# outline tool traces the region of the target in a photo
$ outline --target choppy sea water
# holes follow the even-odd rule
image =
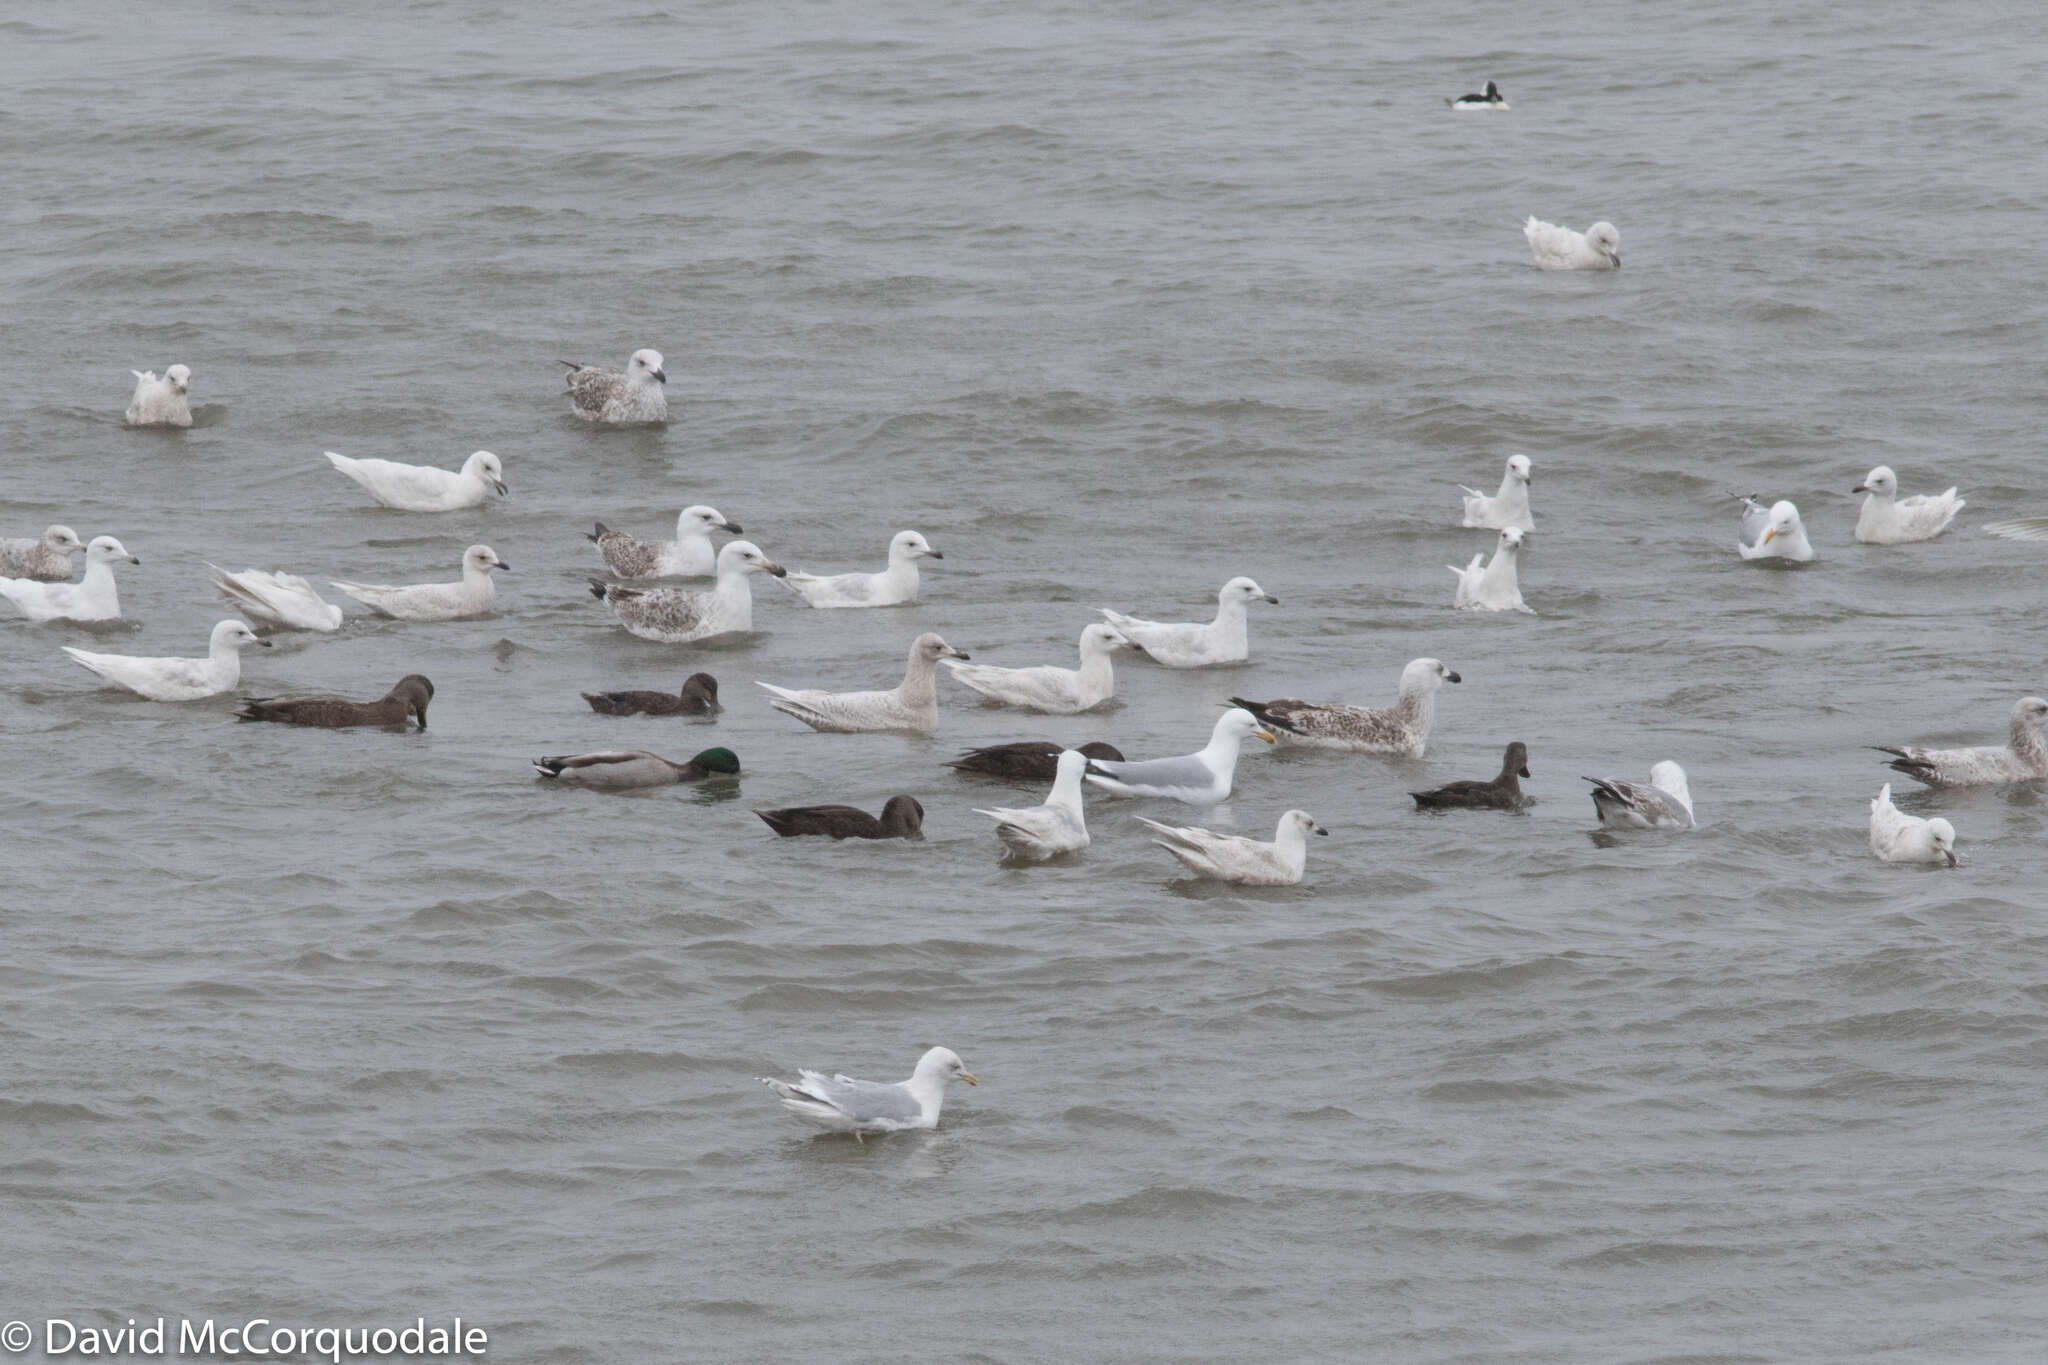
[[[1863,836],[1881,742],[1990,742],[2041,677],[2040,549],[1981,536],[1982,520],[2048,510],[2040,482],[2044,142],[2030,110],[2048,64],[2030,11],[1595,5],[1559,16],[1474,5],[631,7],[350,10],[195,4],[143,24],[51,9],[0,24],[6,162],[0,535],[60,521],[128,544],[121,627],[0,625],[0,728],[10,773],[0,975],[0,1318],[265,1315],[287,1323],[465,1317],[510,1359],[2031,1360],[2039,1355],[2044,1172],[2041,792],[1898,792],[1960,830],[1957,872],[1879,865]],[[1032,799],[938,766],[965,745],[1036,736],[1186,753],[1231,692],[1383,702],[1416,655],[1458,668],[1424,761],[1248,755],[1232,802],[1197,822],[1262,834],[1292,805],[1328,824],[1302,888],[1244,893],[1187,885],[1128,817],[1146,805],[1091,804],[1095,846],[1070,865],[1007,870],[977,806]],[[378,582],[441,579],[479,539],[511,561],[495,619],[430,627],[372,621],[249,654],[245,691],[378,693],[412,670],[439,688],[424,735],[237,727],[228,700],[166,707],[99,690],[57,647],[195,654],[215,619],[203,561]],[[1248,666],[1186,674],[1119,659],[1119,708],[1067,720],[982,708],[949,683],[932,740],[814,735],[764,707],[751,684],[886,686],[921,629],[1000,664],[1064,663],[1096,606],[1191,620],[1237,572],[1268,587]],[[778,560],[812,569],[877,568],[891,532],[915,526],[945,552],[915,609],[823,614],[760,582],[754,636],[690,648],[632,640],[587,595],[589,521],[663,532],[687,502],[717,505]],[[984,1084],[954,1091],[938,1132],[866,1144],[808,1137],[750,1077],[807,1064],[891,1079],[933,1042],[958,1049]],[[1450,612],[1448,573],[1491,537],[1457,529],[1456,482],[1491,487],[1510,450],[1537,462],[1526,618]],[[443,517],[380,511],[325,467],[321,450],[452,465],[478,447],[504,458],[510,499]],[[716,742],[742,756],[738,785],[615,798],[536,787],[531,755],[630,744],[681,757]],[[592,432],[566,414],[555,357],[615,365],[640,344],[665,352],[676,420],[662,431]],[[1703,826],[1688,837],[1597,838],[1581,774],[1639,777],[1665,756],[1688,767]],[[777,842],[747,809],[908,791],[929,811],[923,844]],[[1849,488],[1883,462],[1914,492],[1961,484],[1971,508],[1932,545],[1858,547]],[[1416,816],[1405,790],[1493,772],[1508,739],[1528,743],[1535,803],[1521,816]],[[1821,561],[1792,572],[1738,562],[1729,489],[1799,501]],[[1601,278],[1532,272],[1517,226],[1526,214],[1619,225],[1626,268]],[[592,716],[578,689],[662,685],[715,673],[729,709],[712,724]],[[202,421],[185,434],[122,430],[129,370],[189,363]],[[1441,102],[1492,77],[1512,111],[1452,116]]]

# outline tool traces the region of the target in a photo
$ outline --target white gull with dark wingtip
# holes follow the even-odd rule
[[[1112,795],[1131,797],[1162,797],[1198,805],[1213,805],[1229,798],[1243,740],[1254,737],[1271,744],[1275,735],[1246,709],[1234,707],[1217,719],[1207,746],[1192,755],[1141,761],[1089,760],[1086,779]]]
[[[1198,827],[1175,827],[1140,816],[1134,818],[1160,837],[1151,841],[1171,854],[1198,878],[1242,885],[1275,886],[1300,884],[1305,870],[1308,835],[1328,835],[1328,831],[1305,810],[1295,809],[1282,814],[1271,842],[1217,833]]]
[[[879,572],[823,576],[792,570],[784,578],[785,584],[815,608],[861,608],[906,605],[917,601],[921,580],[915,561],[922,557],[945,558],[916,530],[899,531],[889,543],[887,567]]]
[[[757,680],[755,684],[772,695],[771,708],[792,716],[819,731],[838,733],[886,731],[929,733],[936,729],[938,716],[935,678],[939,658],[967,659],[969,655],[950,646],[936,633],[926,632],[911,642],[904,680],[892,690],[834,693],[818,689],[788,689]]]
[[[1280,599],[1267,592],[1249,577],[1237,576],[1226,582],[1217,594],[1218,608],[1216,617],[1208,623],[1161,623],[1105,609],[1098,612],[1129,642],[1157,662],[1170,667],[1192,668],[1240,662],[1248,659],[1248,607],[1255,600],[1277,605]]]
[[[120,618],[119,599],[113,564],[123,561],[139,565],[141,561],[112,536],[97,536],[87,548],[86,570],[78,582],[47,582],[26,578],[0,578],[0,594],[15,604],[31,621],[41,623],[54,620],[97,621]]]
[[[1648,785],[1618,779],[1582,778],[1593,785],[1592,797],[1601,825],[1614,828],[1651,828],[1692,829],[1696,823],[1686,773],[1677,762],[1664,759],[1651,767]]]
[[[1415,658],[1405,666],[1400,677],[1396,702],[1388,708],[1369,708],[1332,703],[1318,704],[1288,697],[1260,702],[1232,696],[1231,701],[1274,729],[1278,748],[1320,748],[1401,757],[1422,757],[1433,720],[1435,695],[1443,683],[1460,683],[1460,675],[1435,658]]]
[[[1114,694],[1114,676],[1110,655],[1127,642],[1111,626],[1097,622],[1083,629],[1079,639],[1079,668],[1073,669],[1050,666],[1011,668],[946,661],[954,677],[989,700],[1052,714],[1078,714],[1107,702]]]
[[[1538,219],[1532,215],[1524,222],[1523,231],[1536,268],[1552,271],[1588,270],[1617,270],[1621,265],[1618,230],[1606,221],[1593,223],[1584,233]]]
[[[657,351],[643,347],[630,355],[624,373],[607,371],[564,360],[557,362],[567,367],[565,382],[575,415],[588,422],[612,425],[665,423],[668,416],[665,388],[666,379],[663,356]]]
[[[323,452],[335,470],[365,489],[379,504],[399,510],[431,512],[460,510],[481,505],[494,492],[502,497],[508,492],[501,461],[494,453],[480,449],[470,455],[458,471],[379,459],[354,459],[332,452]]]
[[[394,619],[419,622],[456,620],[488,615],[495,607],[495,587],[492,570],[512,568],[487,545],[469,545],[462,560],[462,578],[456,582],[409,585],[375,585],[335,580],[330,585],[379,614]]]
[[[231,691],[239,685],[241,673],[240,649],[249,644],[272,647],[240,620],[229,619],[218,622],[210,633],[208,654],[201,658],[171,657],[145,657],[92,653],[67,646],[62,650],[75,661],[106,681],[154,701],[175,702],[195,700]]]
[[[786,571],[746,540],[733,540],[722,547],[717,556],[715,585],[707,591],[666,588],[640,589],[591,580],[591,595],[608,604],[617,620],[636,637],[667,643],[681,643],[752,630],[752,599],[749,575],[761,571],[780,578]]]
[[[900,1083],[879,1083],[802,1069],[794,1082],[764,1076],[755,1078],[774,1093],[790,1113],[828,1131],[850,1133],[859,1141],[867,1135],[936,1128],[943,1107],[945,1082],[957,1079],[973,1087],[978,1080],[951,1049],[934,1046],[919,1059],[910,1078]]]
[[[608,569],[623,578],[674,577],[708,577],[716,573],[717,549],[710,537],[714,530],[738,535],[743,528],[707,505],[694,505],[683,509],[678,516],[674,540],[644,542],[625,532],[609,529],[601,520],[586,538],[596,545]]]
[[[1889,767],[1929,786],[1946,786],[2011,783],[2048,777],[2048,745],[2044,745],[2044,726],[2048,726],[2048,701],[2035,695],[2020,698],[2011,709],[2008,745],[1936,750],[1917,746],[1870,746],[1895,757]]]
[[[1513,527],[1531,533],[1534,529],[1529,497],[1529,487],[1532,475],[1532,464],[1526,455],[1516,454],[1509,457],[1498,492],[1490,497],[1471,487],[1459,485],[1463,496],[1463,527],[1481,529],[1502,529]]]

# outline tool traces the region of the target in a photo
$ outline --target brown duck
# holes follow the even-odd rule
[[[718,684],[711,675],[699,672],[687,678],[678,694],[641,690],[631,690],[581,694],[595,712],[608,715],[625,716],[644,713],[650,715],[709,715],[723,710],[718,698]]]
[[[835,840],[846,839],[922,838],[923,807],[912,796],[898,795],[889,799],[878,818],[852,806],[827,805],[754,811],[778,835],[785,837],[808,835],[828,836]]]
[[[1064,746],[1046,741],[1024,741],[969,750],[946,765],[959,771],[1003,778],[1023,783],[1051,783],[1056,777],[1058,757]],[[1107,742],[1093,741],[1076,747],[1092,760],[1123,761],[1124,755]]]
[[[425,730],[428,703],[434,694],[434,686],[425,676],[414,674],[401,679],[383,698],[372,702],[357,702],[336,696],[314,696],[295,698],[246,698],[237,714],[239,719],[329,728],[368,726],[403,726],[408,716],[416,717],[419,729]]]
[[[1522,805],[1524,799],[1517,779],[1529,777],[1526,746],[1519,740],[1506,746],[1501,774],[1489,781],[1459,780],[1432,791],[1410,793],[1420,809],[1482,809],[1515,810]]]

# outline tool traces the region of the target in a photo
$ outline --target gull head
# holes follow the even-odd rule
[[[72,553],[85,548],[75,531],[70,527],[54,524],[46,528],[41,539],[44,545],[66,554]]]
[[[503,560],[487,545],[476,544],[469,547],[465,552],[463,566],[465,574],[472,572],[488,575],[492,569],[503,569],[510,570],[511,566]]]
[[[1770,519],[1760,544],[1768,544],[1775,538],[1781,536],[1790,537],[1804,532],[1798,508],[1788,500],[1780,500],[1771,507],[1769,514]]]
[[[1513,556],[1523,547],[1526,533],[1519,529],[1510,527],[1502,530],[1499,537],[1497,553]]]
[[[1872,469],[1864,481],[1851,491],[1855,493],[1870,493],[1885,497],[1895,496],[1897,491],[1897,481],[1895,473],[1890,467],[1881,465]]]
[[[968,660],[970,655],[949,645],[941,636],[934,632],[927,632],[914,639],[911,648],[911,658],[915,661],[922,661],[929,665],[935,664],[941,658]]]
[[[2011,716],[2014,727],[2038,733],[2048,724],[2048,700],[2034,696],[2028,696],[2015,703]]]
[[[1105,655],[1118,648],[1128,646],[1129,642],[1121,633],[1105,623],[1095,623],[1084,628],[1079,639],[1079,650],[1084,655]]]
[[[1255,737],[1269,744],[1275,743],[1275,734],[1248,711],[1241,708],[1232,708],[1224,713],[1217,721],[1212,734],[1212,743],[1225,740],[1233,744],[1240,744],[1244,739]]]
[[[628,363],[627,376],[630,382],[638,384],[650,382],[665,384],[666,380],[663,357],[659,352],[652,349],[644,348],[634,352]]]
[[[272,647],[272,641],[260,638],[243,620],[231,619],[218,622],[210,634],[210,650],[217,651],[224,648],[238,650],[250,644],[256,644],[265,647]]]
[[[479,450],[470,454],[460,471],[464,476],[480,480],[489,484],[499,495],[504,496],[510,491],[503,478],[502,462],[495,454],[486,450]]]
[[[1400,679],[1399,691],[1403,694],[1434,691],[1445,682],[1456,684],[1461,682],[1460,675],[1446,666],[1439,660],[1425,657],[1412,660],[1405,666]]]
[[[744,530],[741,525],[728,520],[714,508],[704,505],[693,505],[683,509],[678,518],[678,537],[693,532],[707,534],[715,529],[737,534]]]
[[[183,395],[188,392],[191,371],[186,365],[174,364],[167,368],[165,380],[176,393]]]
[[[1933,849],[1945,858],[1947,866],[1953,868],[1959,864],[1954,849],[1956,834],[1952,824],[1945,818],[1936,817],[1927,822],[1926,831]]]
[[[969,1085],[978,1085],[978,1078],[968,1071],[960,1057],[950,1049],[943,1047],[932,1047],[920,1058],[914,1070],[913,1079],[959,1080]]]
[[[1329,831],[1318,823],[1308,812],[1298,809],[1286,811],[1281,818],[1281,825],[1283,829],[1291,826],[1296,827],[1304,837],[1311,833],[1321,836],[1327,836]]]
[[[1226,605],[1234,603],[1242,605],[1261,600],[1277,606],[1279,599],[1263,590],[1252,578],[1239,576],[1228,581],[1219,592],[1219,602]]]
[[[749,541],[735,540],[727,543],[719,551],[716,563],[718,573],[722,577],[730,573],[762,572],[778,578],[785,577],[787,572],[784,567],[768,559],[758,547]]]
[[[98,536],[86,547],[89,562],[113,562],[124,559],[132,564],[139,565],[141,560],[128,552],[119,540],[111,536]]]
[[[1055,786],[1066,785],[1078,791],[1081,777],[1087,769],[1090,757],[1079,750],[1070,748],[1061,751],[1056,760]]]
[[[896,534],[890,543],[889,558],[892,563],[909,561],[924,557],[943,559],[943,554],[933,548],[923,535],[913,530],[905,530]]]
[[[1526,455],[1515,454],[1508,459],[1506,468],[1509,476],[1524,484],[1531,483],[1532,464]]]
[[[1619,248],[1619,233],[1611,223],[1601,221],[1595,223],[1587,230],[1586,240],[1593,249],[1610,261],[1613,267],[1619,269],[1622,263]]]

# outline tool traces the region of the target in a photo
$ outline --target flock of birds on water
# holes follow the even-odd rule
[[[1415,658],[1402,669],[1394,702],[1385,708],[1234,696],[1197,752],[1131,761],[1111,745],[1024,741],[969,750],[948,766],[1010,783],[1051,784],[1039,805],[980,808],[1012,863],[1030,864],[1074,854],[1090,845],[1083,791],[1211,807],[1229,798],[1245,742],[1390,757],[1421,757],[1432,726],[1436,692],[1461,677],[1437,658]],[[1114,697],[1113,653],[1128,648],[1167,668],[1203,668],[1248,660],[1250,607],[1279,600],[1246,576],[1222,584],[1212,620],[1173,624],[1108,610],[1079,633],[1077,667],[978,664],[931,631],[910,642],[903,680],[891,689],[839,692],[758,681],[772,708],[822,732],[932,734],[938,723],[937,667],[991,703],[1057,716],[1091,711]],[[743,528],[707,505],[681,511],[673,540],[644,541],[600,522],[587,537],[615,580],[591,579],[591,592],[633,636],[673,645],[752,630],[752,575],[768,574],[817,609],[887,608],[918,601],[919,560],[944,556],[914,529],[893,536],[882,571],[821,576],[787,570],[739,536]],[[219,621],[203,658],[145,657],[62,649],[103,681],[157,702],[186,702],[237,690],[242,650],[281,630],[336,632],[344,614],[298,575],[253,569],[207,568],[222,599],[248,619]],[[0,538],[0,593],[33,622],[111,620],[121,616],[114,566],[141,562],[110,534],[83,543],[69,526],[50,525],[39,538]],[[862,1136],[936,1126],[948,1080],[979,1083],[951,1049],[931,1047],[905,1082],[879,1083],[805,1070],[793,1081],[759,1077],[792,1113],[827,1130]],[[1270,841],[1134,817],[1193,878],[1256,886],[1296,885],[1304,878],[1310,837],[1329,833],[1305,810],[1284,812]],[[1498,531],[1494,552],[1451,567],[1456,609],[1524,612],[1518,555],[1533,530],[1530,458],[1512,454],[1495,494],[1464,487],[1462,527]],[[2048,700],[2027,696],[2013,703],[2006,745],[1950,749],[1879,745],[1893,770],[1933,788],[2048,778]],[[456,470],[325,453],[331,467],[387,508],[426,513],[470,509],[509,492],[501,459],[478,450]],[[456,581],[394,586],[335,580],[331,586],[379,616],[413,623],[488,616],[495,608],[494,571],[511,568],[486,544],[466,548]],[[535,758],[539,779],[614,792],[738,775],[738,757],[714,747],[680,763],[640,749],[617,749]],[[237,718],[322,728],[425,726],[434,684],[411,674],[373,701],[327,696],[243,698]],[[667,422],[663,356],[640,348],[618,372],[562,361],[575,416],[602,426]],[[1955,490],[1900,498],[1895,471],[1881,465],[1865,475],[1855,539],[1875,546],[1927,541],[1943,533],[1966,504]],[[1603,828],[1690,830],[1696,821],[1685,769],[1668,758],[1651,767],[1647,782],[1587,777]],[[778,835],[868,839],[921,838],[924,808],[912,795],[894,795],[877,815],[841,804],[754,811]],[[1958,865],[1952,823],[1900,812],[1887,782],[1870,804],[1869,847],[1882,861]],[[1796,505],[1743,494],[1735,548],[1742,558],[1803,565],[1817,557]],[[1605,221],[1580,232],[1530,217],[1522,228],[1537,269],[1619,270],[1619,232]],[[1418,809],[1514,811],[1522,806],[1528,749],[1509,742],[1497,776],[1410,793]],[[693,673],[678,692],[616,691],[581,694],[602,715],[712,716],[722,709],[715,677]],[[176,363],[161,376],[140,370],[124,420],[134,427],[190,427],[190,369]],[[1983,529],[2018,540],[2048,540],[2048,516],[1991,523]],[[1456,110],[1507,110],[1493,81],[1448,103]],[[711,578],[710,589],[644,584],[670,578]],[[73,556],[84,551],[85,572],[71,582]]]

